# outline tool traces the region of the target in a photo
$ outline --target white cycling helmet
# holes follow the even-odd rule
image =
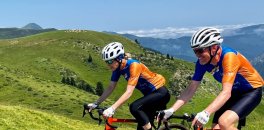
[[[218,29],[211,27],[208,27],[204,28],[200,30],[199,30],[195,33],[193,35],[190,42],[191,43],[191,47],[194,48],[203,48],[211,46],[215,44],[221,44],[223,42],[223,38],[221,37],[220,32]]]
[[[122,44],[118,42],[111,42],[102,49],[102,57],[104,61],[111,60],[116,58],[120,58],[119,57],[121,54],[123,57],[124,53],[124,48]]]

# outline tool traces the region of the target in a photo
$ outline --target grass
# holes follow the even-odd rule
[[[102,129],[104,128],[102,126],[98,126],[94,124],[88,124],[82,121],[73,119],[59,115],[55,113],[48,113],[41,111],[27,108],[20,106],[12,106],[0,105],[0,117],[1,115],[0,122],[0,129],[24,130],[31,130],[35,129],[44,130],[59,130],[63,129],[72,130],[78,130],[87,129],[91,130]]]

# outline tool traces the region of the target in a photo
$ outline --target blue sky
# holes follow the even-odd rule
[[[112,31],[121,32],[134,31],[141,32],[154,30],[158,31],[163,29],[188,28],[206,26],[232,25],[233,26],[264,23],[264,0],[220,0],[218,1],[208,0],[133,0],[6,0],[1,2],[0,15],[1,19],[0,22],[0,27],[21,27],[29,23],[33,22],[38,24],[44,28],[71,29],[83,29],[99,31]]]

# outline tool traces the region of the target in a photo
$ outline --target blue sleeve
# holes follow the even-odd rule
[[[120,71],[116,70],[112,72],[111,81],[117,82],[119,79],[121,75]]]
[[[195,72],[192,78],[192,80],[199,81],[201,81],[206,71],[205,66],[203,66],[199,63],[199,59],[196,63],[195,70]]]

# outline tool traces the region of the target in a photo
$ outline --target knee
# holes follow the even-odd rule
[[[218,121],[219,126],[222,128],[226,128],[231,126],[232,125],[230,121],[229,122],[228,118],[226,118],[222,116],[221,116]]]
[[[218,120],[218,124],[219,124],[222,130],[222,128],[229,129],[233,128],[235,124],[239,119],[238,115],[234,112],[229,110],[227,111],[222,115],[220,117]]]

